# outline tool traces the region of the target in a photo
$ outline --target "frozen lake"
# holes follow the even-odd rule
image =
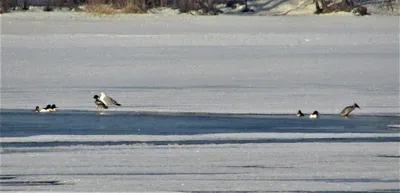
[[[0,191],[109,192],[134,191],[217,192],[344,192],[348,191],[371,192],[396,192],[400,191],[399,166],[399,28],[398,17],[309,16],[289,17],[252,17],[230,16],[207,17],[187,16],[137,15],[99,18],[75,13],[14,13],[1,16],[1,162]],[[123,105],[103,112],[96,111],[92,96],[104,91]],[[30,111],[37,105],[42,107],[50,103],[59,106],[58,113],[40,114]],[[337,116],[343,107],[355,102],[361,106],[348,119]],[[317,109],[323,115],[318,119],[298,118],[293,115],[300,109],[307,114]]]
[[[355,102],[360,105],[364,114],[399,113],[399,32],[398,17],[309,16],[299,17],[249,17],[231,16],[209,17],[145,15],[102,19],[87,16],[55,13],[50,15],[38,14],[14,14],[2,16],[2,68],[1,107],[9,109],[29,109],[55,102],[61,109],[87,110],[94,109],[92,96],[102,91],[118,100],[123,106],[117,110],[180,112],[259,113],[294,113],[299,109],[309,113],[315,110],[331,114],[339,113],[342,108]]]

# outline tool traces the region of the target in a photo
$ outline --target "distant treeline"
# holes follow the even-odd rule
[[[32,6],[43,7],[43,11],[51,11],[55,9],[67,8],[77,10],[83,9],[82,11],[104,14],[125,13],[145,13],[152,8],[165,7],[177,9],[182,13],[190,13],[195,12],[196,14],[209,15],[216,15],[222,12],[215,6],[219,4],[224,4],[228,7],[235,9],[237,4],[245,5],[241,12],[252,12],[256,11],[248,7],[248,0],[0,0],[0,13],[6,12],[8,10],[28,10]],[[313,0],[312,3],[315,4],[315,14],[322,14],[343,11],[352,12],[357,15],[365,15],[369,14],[367,8],[363,5],[372,4],[379,4],[394,12],[395,9],[392,4],[393,3],[400,0]],[[286,0],[282,0],[279,2],[283,2]]]
[[[201,14],[206,14],[215,15],[219,13],[219,11],[216,7],[217,4],[227,3],[231,1],[238,1],[236,0],[0,0],[0,11],[4,12],[10,9],[15,10],[28,10],[30,6],[37,6],[44,7],[44,11],[51,11],[57,8],[73,8],[77,9],[81,5],[89,6],[89,9],[101,11],[105,4],[108,9],[119,10],[128,9],[127,13],[128,12],[145,12],[150,9],[160,7],[169,7],[175,9],[179,9],[180,12],[184,13],[192,11],[197,11]],[[246,0],[240,0],[240,2],[244,2]]]

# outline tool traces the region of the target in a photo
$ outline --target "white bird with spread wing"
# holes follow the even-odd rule
[[[93,98],[95,99],[94,103],[96,104],[98,109],[108,109],[108,106],[111,105],[122,106],[118,102],[113,99],[105,94],[106,93],[102,92],[101,91],[100,96],[96,95],[95,94]]]

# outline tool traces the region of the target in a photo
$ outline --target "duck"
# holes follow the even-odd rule
[[[319,118],[319,112],[318,111],[314,111],[313,113],[309,115],[309,118]]]
[[[109,104],[110,105],[121,106],[121,104],[120,104],[112,98],[108,96],[103,92],[101,92],[100,95],[94,95],[93,98],[95,99],[94,103],[95,103],[98,109],[108,109]]]
[[[346,107],[340,112],[340,116],[344,117],[348,117],[351,112],[355,109],[357,108],[362,109],[357,105],[359,104],[353,103],[355,104]]]
[[[34,110],[32,111],[36,112],[39,112],[40,110],[39,106],[36,106]]]
[[[297,117],[301,117],[306,116],[300,111],[302,110],[298,110],[297,114],[296,115]]]
[[[38,107],[37,105],[33,111],[35,112],[39,112],[43,113],[44,112],[51,112],[51,105],[49,104],[44,108],[40,109],[39,106]]]

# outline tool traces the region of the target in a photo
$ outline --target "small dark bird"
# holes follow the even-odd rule
[[[302,110],[298,110],[297,114],[296,115],[296,116],[301,117],[306,116],[300,111]]]
[[[39,106],[36,106],[34,110],[32,111],[36,112],[39,112],[40,110]]]
[[[93,98],[95,99],[94,103],[96,104],[98,109],[108,109],[108,106],[111,105],[121,106],[121,104],[120,104],[110,97],[104,94],[106,93],[102,92],[101,91],[100,96],[96,95],[95,94]]]
[[[360,108],[355,102],[354,105],[348,106],[343,109],[340,114],[340,116],[345,117],[349,116],[349,115],[354,109],[359,108],[360,110]]]
[[[319,116],[319,112],[317,111],[315,111],[311,114],[310,114],[309,118],[318,118]]]

